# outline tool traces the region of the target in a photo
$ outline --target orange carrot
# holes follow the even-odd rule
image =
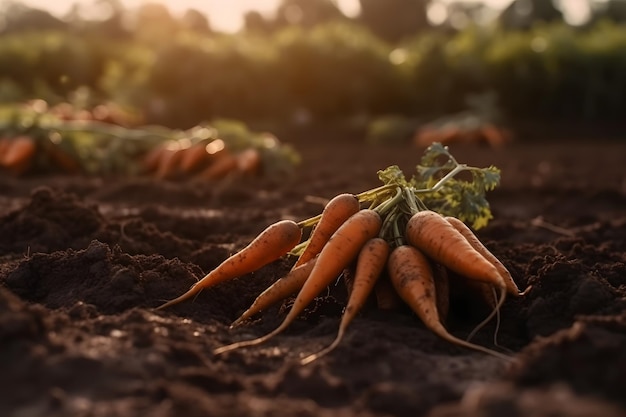
[[[156,170],[155,177],[158,179],[171,179],[175,177],[179,174],[179,165],[183,155],[184,150],[173,146],[172,147],[166,148],[161,156]]]
[[[150,173],[155,172],[160,163],[161,159],[166,152],[167,147],[165,143],[161,143],[150,150],[141,158],[140,164],[141,168],[141,172],[146,174]]]
[[[506,143],[507,139],[501,130],[494,125],[490,123],[485,123],[480,129],[482,136],[487,143],[491,148],[500,148]]]
[[[37,145],[34,139],[28,136],[19,136],[14,138],[13,138],[1,157],[0,164],[8,170],[12,175],[20,175],[25,173],[31,166],[37,150]]]
[[[245,175],[257,175],[261,167],[261,156],[260,152],[256,149],[252,148],[248,148],[240,152],[236,155],[237,163],[237,169]]]
[[[359,253],[357,263],[352,290],[346,307],[343,313],[336,338],[330,345],[321,351],[302,359],[301,364],[307,364],[327,354],[336,348],[342,340],[349,325],[360,311],[371,293],[378,279],[386,264],[390,249],[388,244],[384,239],[376,237],[367,241]]]
[[[58,145],[51,142],[48,142],[47,146],[45,146],[45,152],[48,157],[50,161],[56,168],[61,170],[64,173],[71,174],[75,174],[81,171],[82,169],[81,165],[77,158],[73,156]]]
[[[198,142],[185,149],[181,157],[179,165],[180,171],[184,174],[190,174],[197,171],[209,161],[211,155],[206,151],[206,142]]]
[[[427,328],[443,339],[457,345],[492,355],[502,359],[511,359],[505,355],[482,346],[473,344],[451,335],[440,321],[436,300],[436,289],[430,262],[424,254],[414,247],[409,245],[401,245],[394,249],[389,256],[388,265],[388,270],[391,282],[399,295],[405,302],[418,316]]]
[[[3,157],[10,144],[10,139],[7,137],[3,137],[1,138],[0,139],[0,161]]]
[[[232,323],[230,327],[234,327],[258,313],[262,311],[293,294],[300,290],[309,276],[318,258],[314,258],[306,263],[292,270],[286,275],[275,282],[258,296],[250,307],[238,318]]]
[[[203,289],[254,271],[262,267],[284,255],[300,241],[302,232],[298,224],[290,220],[282,220],[271,225],[258,235],[254,240],[241,250],[228,258],[194,285],[186,292],[180,296],[156,308],[163,309],[181,302],[195,295]]]
[[[504,280],[494,265],[484,258],[479,252],[474,249],[463,235],[457,230],[442,216],[435,212],[426,210],[414,214],[408,222],[405,233],[408,243],[425,253],[429,257],[449,269],[467,278],[492,284],[504,291],[506,287]]]
[[[383,277],[377,281],[374,289],[376,300],[377,307],[381,310],[393,310],[397,308],[401,302],[397,294],[389,281],[386,277]]]
[[[318,254],[336,230],[349,218],[359,211],[360,205],[357,197],[353,194],[345,193],[333,197],[325,206],[319,221],[313,230],[310,237],[309,242],[300,256],[294,265],[294,268],[306,262]]]
[[[434,263],[432,266],[435,283],[436,293],[436,301],[441,323],[445,323],[449,311],[450,297],[449,281],[448,276],[447,269],[438,263]]]
[[[357,255],[366,242],[377,235],[380,230],[382,223],[380,215],[373,210],[365,209],[355,214],[345,221],[332,236],[319,254],[318,259],[309,277],[303,285],[286,317],[279,327],[270,333],[256,339],[238,342],[216,349],[214,353],[219,354],[243,347],[256,345],[264,342],[285,330],[322,290],[328,286]]]
[[[197,176],[198,179],[215,180],[222,179],[237,170],[237,159],[226,148],[214,154],[213,162],[207,167],[207,168],[199,172]]]
[[[465,223],[458,219],[457,218],[448,216],[444,218],[458,231],[462,234],[472,247],[486,259],[496,268],[506,285],[508,293],[517,296],[521,294],[508,269],[501,263],[499,259],[488,250]]]

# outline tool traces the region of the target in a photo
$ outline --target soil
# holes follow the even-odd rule
[[[368,308],[353,322],[343,343],[332,353],[305,367],[296,360],[332,342],[345,301],[345,288],[339,280],[285,332],[262,345],[215,356],[212,350],[225,344],[262,335],[279,325],[286,309],[274,306],[247,324],[232,330],[228,327],[262,290],[288,271],[295,259],[285,257],[256,271],[202,292],[195,299],[165,310],[153,310],[164,301],[176,297],[232,253],[245,245],[269,224],[281,219],[304,219],[320,213],[325,200],[341,192],[360,192],[378,185],[376,171],[394,163],[410,173],[422,152],[412,147],[372,147],[337,130],[284,136],[303,156],[302,164],[291,178],[252,178],[216,183],[160,182],[144,178],[44,177],[0,177],[0,415],[7,416],[306,416],[626,416],[626,173],[624,166],[626,142],[593,140],[515,142],[502,149],[455,144],[450,148],[458,160],[477,166],[496,165],[502,170],[502,185],[488,195],[495,220],[477,232],[480,239],[509,268],[519,288],[533,287],[526,297],[508,299],[502,309],[497,343],[494,347],[495,320],[479,332],[473,342],[511,353],[512,362],[451,345],[431,333],[407,308],[387,311]],[[488,311],[478,299],[460,291],[453,299],[447,327],[455,335],[465,338]]]

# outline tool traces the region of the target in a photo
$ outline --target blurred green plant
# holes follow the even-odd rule
[[[311,120],[347,119],[354,116],[376,117],[391,114],[410,117],[431,118],[464,110],[467,96],[493,90],[504,114],[518,118],[600,121],[620,121],[626,102],[626,27],[602,21],[581,30],[561,24],[537,25],[528,30],[507,30],[497,27],[469,27],[459,33],[427,32],[393,46],[379,39],[364,27],[352,22],[327,22],[306,28],[291,25],[271,32],[249,31],[229,35],[178,29],[156,43],[139,36],[121,39],[93,35],[77,36],[68,32],[27,32],[0,35],[0,102],[41,98],[51,103],[66,101],[77,89],[88,89],[92,101],[114,101],[139,108],[150,122],[185,129],[207,119],[232,118],[248,121],[286,121],[304,113]]]

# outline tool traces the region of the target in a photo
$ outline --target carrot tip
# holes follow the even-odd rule
[[[300,365],[306,365],[326,355],[334,350],[339,344],[343,338],[344,331],[340,330],[334,341],[328,346],[316,353],[310,355],[300,360]]]
[[[532,290],[533,286],[534,285],[530,285],[523,291],[518,293],[517,295],[521,297],[524,296],[525,296]]]
[[[237,319],[230,324],[229,329],[233,329],[233,328],[237,327],[242,324],[244,320],[243,316]]]

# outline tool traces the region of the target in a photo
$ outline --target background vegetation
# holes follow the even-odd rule
[[[79,7],[62,19],[17,3],[6,4],[0,29],[0,101],[11,102],[40,97],[52,103],[68,101],[87,107],[109,100],[143,110],[149,121],[183,129],[213,118],[236,118],[246,121],[329,120],[397,114],[419,118],[429,118],[464,109],[470,96],[494,92],[500,109],[510,117],[537,120],[582,120],[590,122],[618,121],[626,104],[626,26],[626,2],[618,0],[593,4],[591,18],[575,26],[566,23],[560,10],[545,0],[517,0],[497,16],[486,20],[487,10],[479,3],[459,3],[446,6],[446,18],[434,25],[426,16],[435,4],[426,0],[361,0],[361,15],[349,19],[329,0],[284,0],[273,17],[251,12],[246,15],[244,28],[234,35],[212,31],[209,17],[191,9],[183,17],[173,17],[165,7],[150,3],[137,10],[127,10],[114,0],[96,3],[105,12],[100,20],[84,17]]]

